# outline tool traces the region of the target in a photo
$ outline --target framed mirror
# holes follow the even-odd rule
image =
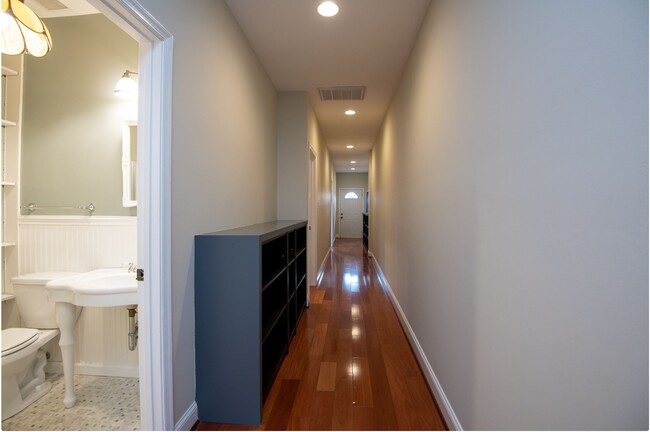
[[[136,176],[137,160],[137,123],[134,121],[126,121],[122,127],[122,164],[123,186],[123,195],[122,199],[123,207],[132,207],[137,206],[136,189]]]

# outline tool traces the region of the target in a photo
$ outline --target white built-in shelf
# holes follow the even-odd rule
[[[3,119],[1,121],[3,127],[11,127],[16,126],[16,124],[15,122]]]
[[[5,76],[14,76],[18,75],[18,72],[14,70],[4,66],[2,66],[2,75]]]
[[[3,186],[15,186],[16,183],[11,181],[2,181],[1,184]]]
[[[2,302],[15,298],[15,296],[14,294],[2,293]]]
[[[16,242],[2,242],[1,245],[1,247],[11,247],[16,246]]]

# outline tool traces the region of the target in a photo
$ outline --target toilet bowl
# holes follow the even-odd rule
[[[44,346],[59,334],[55,313],[55,304],[49,301],[45,287],[46,283],[52,280],[76,274],[71,272],[48,272],[27,274],[12,278],[15,300],[24,328],[2,329],[2,421],[16,414],[47,393],[52,385],[45,378],[44,368],[47,361]],[[76,316],[78,317],[82,308],[78,308]]]

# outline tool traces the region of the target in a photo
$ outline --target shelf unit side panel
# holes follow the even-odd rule
[[[259,424],[261,420],[262,401],[261,376],[261,352],[260,247],[258,237],[239,237],[197,236],[195,242],[195,284],[197,399],[199,419],[203,421],[227,423]]]

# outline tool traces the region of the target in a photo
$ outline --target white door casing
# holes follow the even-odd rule
[[[307,305],[309,305],[309,287],[316,285],[317,271],[317,221],[317,168],[316,161],[317,155],[314,149],[310,145],[309,186],[308,201],[307,250],[308,271],[307,274]]]
[[[341,188],[339,191],[339,223],[340,237],[345,238],[362,238],[362,215],[364,203],[364,188]]]
[[[172,55],[173,37],[137,0],[88,0],[92,5],[139,43],[139,69],[137,177],[138,215],[137,219],[138,231],[138,267],[144,270],[144,280],[138,283],[140,415],[142,430],[174,430],[172,356],[171,307],[171,110],[172,84]]]

